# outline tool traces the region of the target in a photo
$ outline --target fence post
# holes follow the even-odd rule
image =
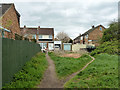
[[[2,38],[0,36],[0,89],[2,89]]]
[[[2,35],[2,30],[0,30],[0,90],[2,89],[2,40],[1,35],[2,37],[1,33]],[[2,16],[2,7],[1,5],[0,12],[0,16]],[[0,26],[2,26],[2,18],[0,18]]]

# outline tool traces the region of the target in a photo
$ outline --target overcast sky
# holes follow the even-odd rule
[[[1,2],[10,2],[15,3],[15,6],[17,10],[20,14],[21,16],[21,27],[25,26],[24,25],[28,26],[32,26],[36,27],[39,26],[43,28],[50,27],[54,28],[55,32],[55,37],[57,33],[60,32],[64,31],[65,32],[73,39],[79,35],[81,32],[81,34],[90,29],[93,24],[96,26],[100,24],[105,25],[103,26],[108,27],[108,24],[113,21],[115,20],[113,19],[117,20],[118,14],[118,1],[120,0],[75,0],[36,0],[2,0]]]

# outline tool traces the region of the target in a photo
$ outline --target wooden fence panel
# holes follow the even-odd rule
[[[40,47],[39,44],[37,44],[35,43],[22,40],[15,40],[3,38],[2,41],[2,84],[4,85],[6,83],[10,82],[12,79],[14,74],[20,70],[26,62],[30,60],[31,58],[32,57],[37,53],[40,51]]]

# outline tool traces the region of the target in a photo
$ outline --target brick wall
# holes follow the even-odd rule
[[[98,28],[100,28],[100,26],[94,30],[90,33],[89,34],[89,40],[96,40],[102,37],[104,29],[104,27],[102,27],[102,31]]]
[[[98,27],[88,34],[88,38],[87,39],[85,34],[85,36],[80,36],[82,37],[82,41],[80,38],[80,44],[84,44],[82,43],[87,44],[95,44],[96,46],[100,45],[96,42],[99,41],[100,37],[101,39],[103,35],[103,33],[105,29],[104,27],[100,25],[99,27],[98,25]],[[102,31],[100,30],[100,26],[102,29]],[[90,42],[90,41],[87,40],[94,40]],[[75,41],[78,40],[77,38]],[[95,41],[96,40],[98,41]]]
[[[11,6],[2,17],[2,25],[5,29],[6,28],[12,32],[11,34],[10,34],[12,38],[15,38],[15,34],[14,36],[15,33],[19,35],[21,35],[20,32],[20,26],[18,22],[17,16],[14,5],[11,5]],[[8,39],[8,36],[7,37]]]
[[[101,38],[102,38],[103,34],[103,31],[106,29],[102,26],[98,26],[98,28],[96,28],[96,29],[89,33],[88,38],[90,40],[98,40],[96,41],[92,41],[92,43],[98,45],[97,41]],[[102,27],[102,31],[101,32],[100,27]]]

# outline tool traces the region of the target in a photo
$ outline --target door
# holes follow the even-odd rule
[[[47,43],[39,43],[42,50],[45,46],[47,49]]]
[[[54,44],[52,43],[48,43],[48,48],[49,50],[53,50],[54,48]]]

